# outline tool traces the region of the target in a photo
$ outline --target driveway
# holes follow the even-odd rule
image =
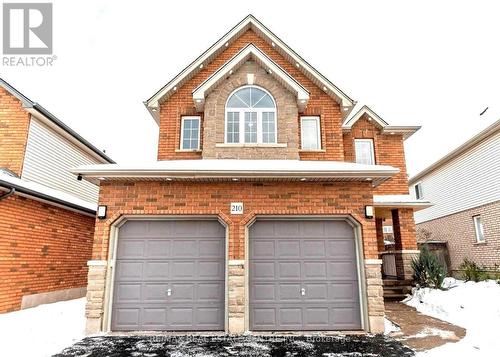
[[[343,356],[358,357],[367,356],[371,357],[380,356],[386,357],[393,356],[415,356],[412,350],[391,338],[380,335],[372,336],[360,336],[356,335],[346,336],[246,336],[163,336],[99,336],[86,338],[56,355],[58,357],[80,356],[91,357],[107,357],[130,356],[160,357],[165,356],[180,357],[187,356],[198,357],[221,356],[314,356],[337,357]]]

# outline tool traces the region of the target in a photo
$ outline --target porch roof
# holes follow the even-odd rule
[[[418,199],[413,198],[410,194],[406,194],[402,195],[373,195],[373,203],[375,207],[386,208],[411,208],[415,211],[427,208],[433,205],[430,201],[426,200]]]
[[[200,160],[171,160],[154,162],[140,165],[120,165],[116,164],[90,165],[81,166],[71,170],[75,175],[79,175],[92,182],[98,182],[104,180],[116,180],[139,181],[149,180],[166,181],[178,180],[189,181],[320,181],[370,181],[376,186],[398,173],[399,169],[390,166],[380,165],[366,165],[348,162],[328,161],[280,160],[244,160],[222,159],[202,159]]]

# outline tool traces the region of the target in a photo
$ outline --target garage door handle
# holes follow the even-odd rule
[[[305,289],[306,288],[301,288],[301,295],[304,296],[306,292]]]
[[[171,289],[167,289],[167,296],[171,296],[172,292]]]

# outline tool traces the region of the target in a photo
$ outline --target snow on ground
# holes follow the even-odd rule
[[[384,318],[384,334],[387,335],[388,335],[394,332],[398,332],[401,331],[400,327],[396,324],[391,321],[385,317]]]
[[[36,307],[4,314],[0,314],[0,356],[27,356],[40,357],[51,356],[84,337],[85,323],[84,312],[86,298],[77,299],[42,305]]]
[[[500,325],[500,284],[492,280],[480,282],[466,282],[447,277],[442,286],[449,290],[440,290],[427,288],[415,290],[412,296],[407,299],[405,303],[416,308],[419,312],[451,323],[467,329],[465,338],[456,343],[450,343],[428,351],[419,353],[418,357],[453,356],[457,357],[496,356],[500,350],[500,333],[498,329]]]

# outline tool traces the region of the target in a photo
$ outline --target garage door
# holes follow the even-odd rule
[[[250,261],[250,329],[255,330],[348,330],[361,329],[358,275],[355,242],[353,229],[346,221],[324,220],[301,221],[297,220],[265,220],[255,222],[249,229]]]
[[[219,222],[204,220],[194,221],[186,220],[176,221],[127,221],[119,230],[113,298],[112,319],[112,330],[224,330],[225,262],[225,231]]]

